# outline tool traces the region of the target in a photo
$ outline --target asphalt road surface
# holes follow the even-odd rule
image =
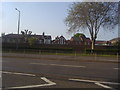
[[[16,89],[30,89],[47,88],[100,88],[104,89],[117,90],[120,84],[118,76],[118,72],[119,68],[118,67],[118,63],[108,62],[110,63],[104,62],[85,62],[70,60],[72,61],[60,60],[42,59],[36,58],[38,59],[31,58],[27,58],[21,57],[23,58],[11,57],[2,57],[2,88],[3,90]],[[87,56],[86,59],[88,58]]]

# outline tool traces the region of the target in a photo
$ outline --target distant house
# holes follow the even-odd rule
[[[39,39],[38,39],[40,44],[51,44],[52,39],[50,35],[45,35],[44,31],[42,35],[39,35]]]
[[[96,40],[95,45],[111,45],[110,41],[108,41]]]
[[[25,40],[23,36],[21,35],[18,36],[18,34],[9,34],[2,36],[2,43],[16,43],[18,41],[20,43],[25,43]]]
[[[90,38],[86,38],[84,39],[85,45],[91,45],[91,41]]]
[[[55,39],[55,40],[52,41],[52,44],[59,44],[63,45],[66,44],[66,39],[61,35],[59,38],[58,35]]]
[[[32,37],[37,38],[37,44],[51,44],[51,36],[47,35],[45,35],[44,33],[41,35],[29,35],[25,36],[21,34],[17,35],[19,34],[9,34],[2,36],[2,43],[16,43],[18,41],[20,43],[26,43],[27,42],[27,38]]]
[[[100,40],[102,41],[98,40],[94,43],[96,44],[94,45],[107,45],[108,46],[113,44],[119,41],[120,41],[120,38],[116,38],[112,39],[108,41],[104,41]]]
[[[119,41],[120,41],[120,38],[115,38],[113,39],[112,39],[108,42],[112,42],[110,43],[113,44]]]
[[[68,40],[69,44],[74,45],[91,45],[91,41],[90,38],[86,38],[83,34],[83,36],[75,37],[73,36],[70,40],[69,42]]]

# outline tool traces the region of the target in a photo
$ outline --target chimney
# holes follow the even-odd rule
[[[45,35],[44,31],[43,33],[43,37]]]

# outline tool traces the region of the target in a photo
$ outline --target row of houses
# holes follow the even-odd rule
[[[50,35],[45,35],[44,31],[42,34],[43,35],[28,35],[18,34],[20,35],[16,34],[12,34],[2,35],[2,43],[17,43],[15,42],[22,43],[26,43],[27,42],[27,38],[33,37],[37,39],[36,42],[38,44],[59,44],[64,45],[64,44],[79,45],[84,45],[82,44],[90,45],[91,43],[90,39],[85,37],[86,36],[75,37],[71,37],[71,39],[70,40],[66,40],[64,36],[60,35],[62,36],[57,36],[53,41]]]
[[[45,35],[44,33],[41,35],[28,35],[18,34],[20,35],[16,34],[11,34],[3,35],[2,38],[2,43],[17,43],[15,42],[22,43],[26,43],[28,38],[34,37],[35,39],[36,37],[36,43],[41,44],[51,44],[51,36],[49,35]]]
[[[16,34],[12,34],[2,35],[2,43],[17,43],[15,42],[22,43],[26,43],[27,42],[27,38],[33,37],[36,38],[36,42],[34,43],[41,44],[59,44],[63,45],[67,44],[70,45],[68,44],[73,45],[91,45],[91,41],[90,38],[89,38],[84,35],[78,36],[80,37],[74,37],[76,36],[71,37],[71,39],[70,40],[66,40],[64,36],[60,35],[62,36],[57,36],[53,41],[50,35],[45,35],[44,31],[42,34],[43,35],[28,35],[18,34],[20,35]],[[95,44],[96,45],[110,45],[115,42],[119,40],[120,40],[120,38],[115,38],[109,41],[99,41],[97,40]]]

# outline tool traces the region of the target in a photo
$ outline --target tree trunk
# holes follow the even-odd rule
[[[93,39],[92,42],[91,53],[94,53],[95,45],[95,39]]]

